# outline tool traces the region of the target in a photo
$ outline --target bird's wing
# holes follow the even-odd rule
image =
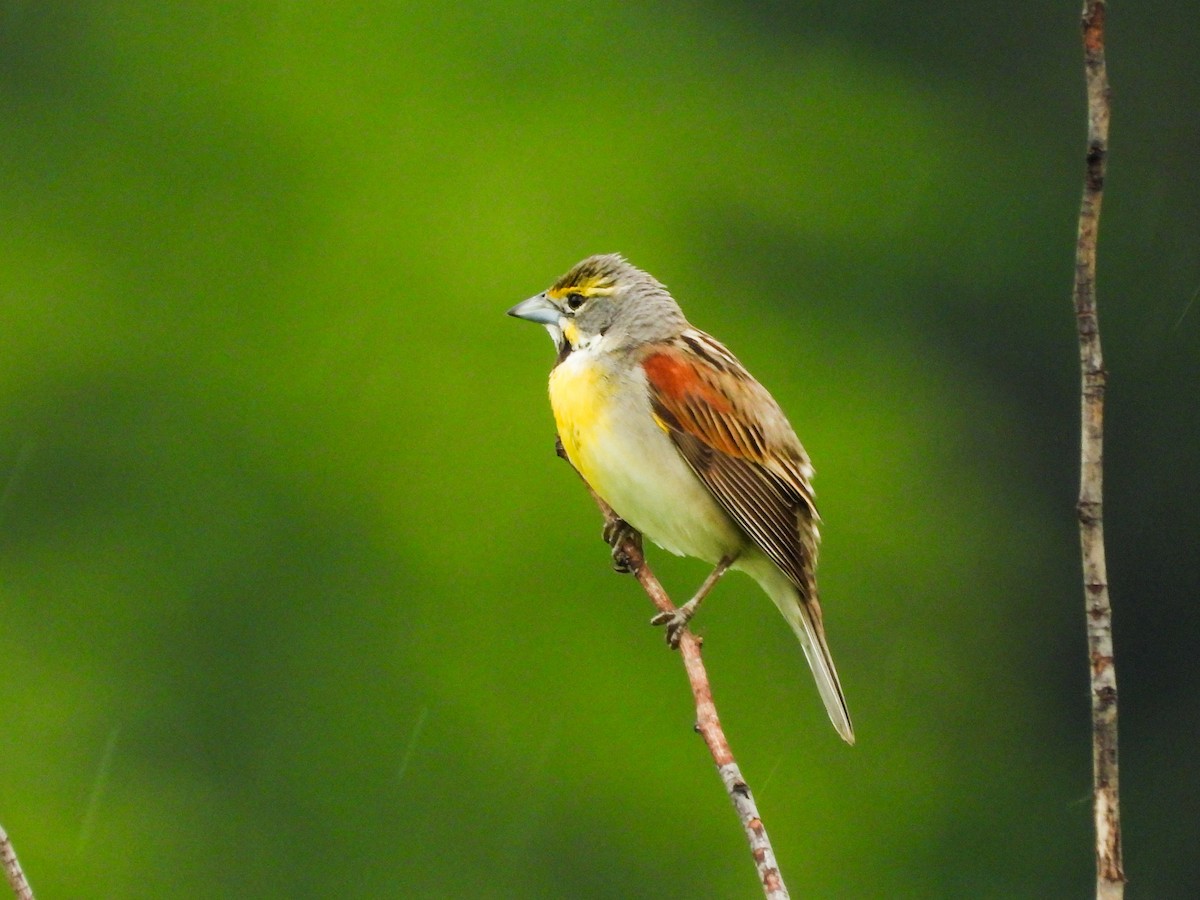
[[[718,341],[692,328],[670,342],[653,345],[642,361],[654,414],[690,467],[744,532],[795,584],[804,600],[816,601],[814,575],[818,542],[817,517],[810,482],[812,469],[802,446],[774,399]]]

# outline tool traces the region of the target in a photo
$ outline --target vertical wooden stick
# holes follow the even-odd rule
[[[21,867],[14,848],[5,830],[0,826],[0,863],[4,870],[9,884],[17,900],[34,900],[34,895]]]
[[[1102,900],[1121,900],[1124,886],[1119,805],[1117,738],[1117,694],[1111,616],[1103,534],[1103,422],[1106,379],[1097,316],[1095,282],[1098,226],[1106,171],[1110,105],[1105,59],[1106,0],[1084,0],[1082,24],[1088,111],[1086,171],[1079,217],[1074,288],[1081,368],[1081,462],[1078,510],[1091,682],[1094,802],[1097,879],[1096,896]]]

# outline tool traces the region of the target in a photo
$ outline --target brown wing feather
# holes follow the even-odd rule
[[[805,599],[815,599],[814,578],[818,535],[816,513],[808,478],[811,469],[804,451],[778,405],[723,346],[702,332],[688,331],[672,345],[658,347],[643,360],[654,412],[662,421],[680,453],[726,511],[760,549],[787,574]]]

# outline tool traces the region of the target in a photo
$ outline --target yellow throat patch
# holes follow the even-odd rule
[[[612,391],[611,383],[600,366],[585,357],[574,356],[555,368],[550,375],[549,387],[550,399],[559,436],[569,459],[585,479],[592,483],[592,456],[608,425],[608,409]]]

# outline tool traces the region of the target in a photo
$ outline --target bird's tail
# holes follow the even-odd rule
[[[795,585],[772,563],[767,571],[750,571],[770,596],[797,636],[816,681],[819,692],[831,721],[840,736],[851,746],[855,741],[852,723],[840,682],[824,633],[821,611],[814,586],[811,599],[803,599]]]

